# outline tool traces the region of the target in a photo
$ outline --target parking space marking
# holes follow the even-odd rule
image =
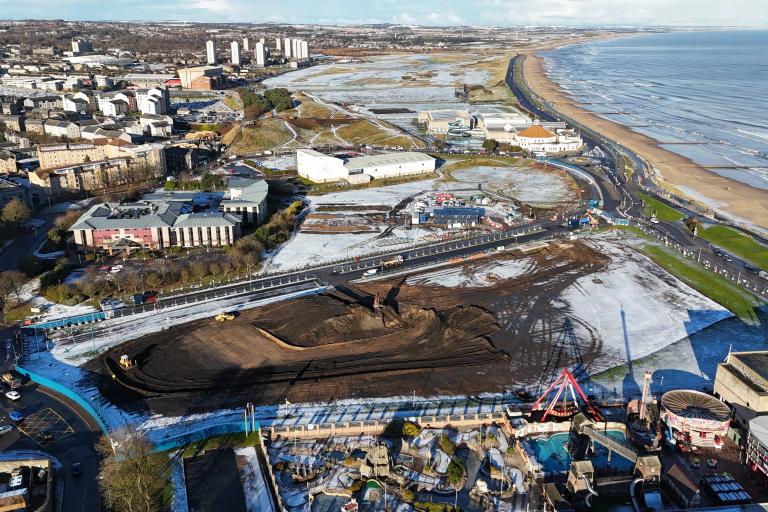
[[[56,412],[52,408],[47,408],[36,412],[26,417],[18,426],[18,430],[22,433],[26,435],[41,446],[54,443],[74,433],[74,429]],[[52,436],[52,440],[46,444],[44,437],[47,435]]]

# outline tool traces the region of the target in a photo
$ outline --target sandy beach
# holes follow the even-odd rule
[[[537,94],[548,101],[555,109],[630,149],[642,157],[653,167],[657,175],[683,195],[700,202],[717,211],[739,220],[768,229],[768,192],[747,185],[740,182],[722,177],[699,166],[689,159],[660,147],[655,140],[586,110],[580,106],[556,84],[550,80],[544,71],[541,57],[534,52],[528,52],[525,60],[524,69],[525,78],[530,88]]]

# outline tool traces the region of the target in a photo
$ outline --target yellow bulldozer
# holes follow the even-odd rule
[[[232,313],[227,313],[221,313],[217,315],[214,317],[217,322],[223,322],[233,320],[236,316]]]

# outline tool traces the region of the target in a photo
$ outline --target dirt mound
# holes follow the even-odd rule
[[[610,259],[578,241],[524,256],[530,261],[523,274],[483,288],[455,288],[433,285],[407,285],[403,279],[365,283],[355,288],[277,303],[243,312],[236,320],[221,325],[210,319],[189,323],[122,344],[106,353],[99,366],[107,371],[101,390],[116,402],[130,405],[144,402],[151,410],[167,414],[183,414],[227,407],[239,407],[246,402],[272,404],[284,401],[325,401],[339,398],[404,395],[469,394],[512,389],[519,384],[540,380],[544,386],[553,373],[564,367],[588,370],[595,359],[614,356],[605,352],[600,333],[593,329],[591,319],[577,317],[560,295],[580,278],[602,270]],[[137,366],[124,372],[117,363],[123,353],[137,362]],[[464,271],[472,273],[481,260],[464,264]],[[382,307],[374,306],[376,296],[386,298]]]
[[[228,390],[242,392],[256,387],[296,385],[303,382],[336,381],[346,377],[497,364],[507,361],[506,354],[496,349],[489,337],[499,330],[494,315],[482,308],[474,306],[456,306],[442,310],[407,305],[402,312],[388,304],[373,306],[372,299],[357,303],[335,293],[284,302],[245,312],[232,322],[218,324],[211,320],[202,320],[171,329],[161,335],[149,335],[112,349],[102,359],[104,367],[118,384],[148,397],[164,397]],[[124,353],[137,363],[134,368],[123,370],[117,362]]]

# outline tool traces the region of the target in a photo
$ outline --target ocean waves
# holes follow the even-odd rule
[[[584,107],[614,121],[623,123],[661,142],[675,142],[666,147],[705,166],[745,167],[737,172],[727,172],[728,176],[759,188],[768,189],[768,174],[765,169],[768,152],[768,102],[765,92],[768,86],[768,31],[740,31],[736,32],[679,32],[656,34],[569,46],[544,53],[546,73]]]

